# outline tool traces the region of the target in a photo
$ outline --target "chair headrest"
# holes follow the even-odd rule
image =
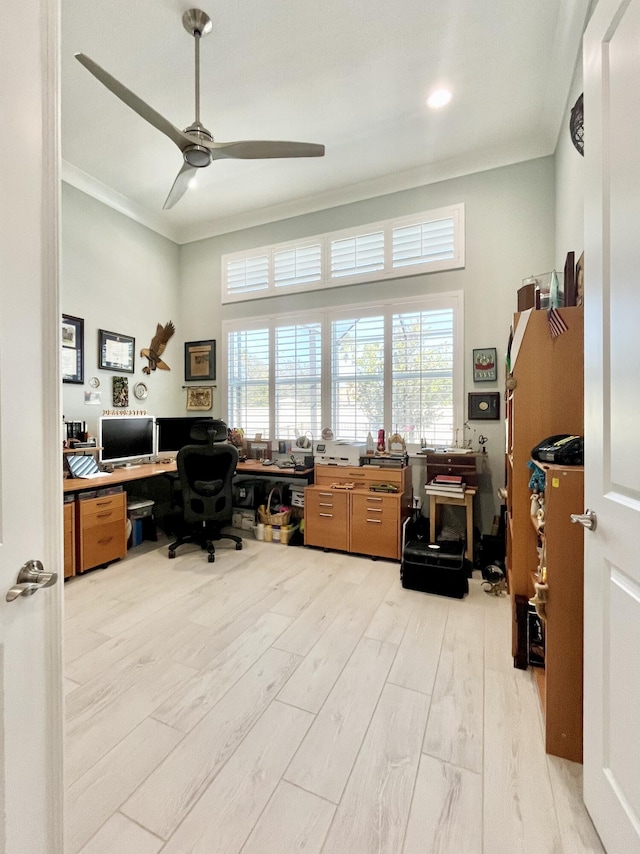
[[[227,426],[224,421],[217,419],[195,419],[193,425],[190,430],[190,437],[194,442],[206,444],[210,442],[217,442],[226,441],[228,434]]]

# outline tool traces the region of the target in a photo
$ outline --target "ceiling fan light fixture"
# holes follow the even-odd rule
[[[427,99],[427,105],[432,109],[439,109],[449,104],[452,98],[452,94],[450,90],[444,88],[440,88],[432,92]]]
[[[212,158],[212,154],[210,150],[202,146],[194,144],[193,146],[189,146],[183,150],[184,161],[189,165],[196,168],[201,168],[210,165]]]

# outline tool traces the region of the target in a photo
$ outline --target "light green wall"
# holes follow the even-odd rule
[[[97,417],[104,409],[112,409],[112,379],[115,373],[97,370],[98,330],[102,329],[135,337],[135,374],[128,374],[130,409],[147,409],[150,414],[175,415],[184,413],[183,393],[180,389],[183,379],[183,345],[178,245],[126,217],[67,184],[62,184],[61,283],[61,312],[84,318],[85,385],[63,384],[63,413],[68,420],[86,420],[91,433],[95,431]],[[156,371],[147,377],[141,371],[148,361],[139,355],[140,349],[148,347],[158,322],[165,323],[172,319],[178,330],[164,352],[171,371]],[[94,376],[100,378],[101,406],[84,405],[84,391],[89,390],[88,379]],[[133,385],[143,379],[150,391],[147,400],[139,403],[133,396]]]

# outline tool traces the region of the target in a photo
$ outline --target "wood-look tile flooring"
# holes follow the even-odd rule
[[[66,582],[67,836],[65,854],[285,854],[575,854],[603,851],[581,801],[581,767],[544,754],[539,703],[530,673],[513,670],[510,655],[510,614],[507,599],[486,595],[476,579],[462,602],[402,589],[398,564],[341,554],[256,542],[247,534],[242,552],[222,540],[213,565],[192,545],[180,549],[175,560],[168,560],[165,546],[145,544],[121,562]]]

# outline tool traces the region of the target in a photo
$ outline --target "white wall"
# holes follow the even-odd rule
[[[112,409],[112,379],[118,373],[98,370],[98,329],[135,337],[135,373],[126,375],[129,380],[129,409],[146,409],[150,414],[168,416],[185,414],[184,395],[180,387],[184,381],[184,328],[179,283],[179,249],[176,244],[64,183],[62,189],[61,291],[61,313],[84,318],[84,385],[63,383],[63,414],[69,420],[85,420],[91,433],[95,431],[97,419],[104,409]],[[139,355],[141,348],[148,347],[158,324],[169,321],[173,321],[177,330],[163,356],[171,368],[170,372],[157,370],[148,377],[141,372],[148,361]],[[84,392],[89,390],[88,380],[94,376],[100,379],[101,406],[84,405]],[[150,390],[147,399],[139,403],[133,395],[133,385],[143,380]]]
[[[183,245],[180,250],[181,291],[191,312],[184,319],[186,338],[214,338],[221,342],[222,319],[255,316],[267,311],[274,312],[370,301],[389,296],[390,290],[408,297],[462,289],[465,296],[465,392],[504,389],[504,354],[518,290],[524,277],[554,268],[555,209],[554,160],[549,157],[459,178]],[[381,282],[231,305],[220,307],[221,254],[439,207],[460,202],[466,205],[466,269],[397,279],[391,283]],[[483,481],[479,527],[487,533],[498,504],[497,488],[504,484],[504,425],[500,422],[473,422],[473,428],[489,437],[487,469]],[[473,385],[471,369],[472,348],[497,346],[501,362],[497,384]],[[222,389],[219,381],[214,406],[216,414],[223,413]]]

